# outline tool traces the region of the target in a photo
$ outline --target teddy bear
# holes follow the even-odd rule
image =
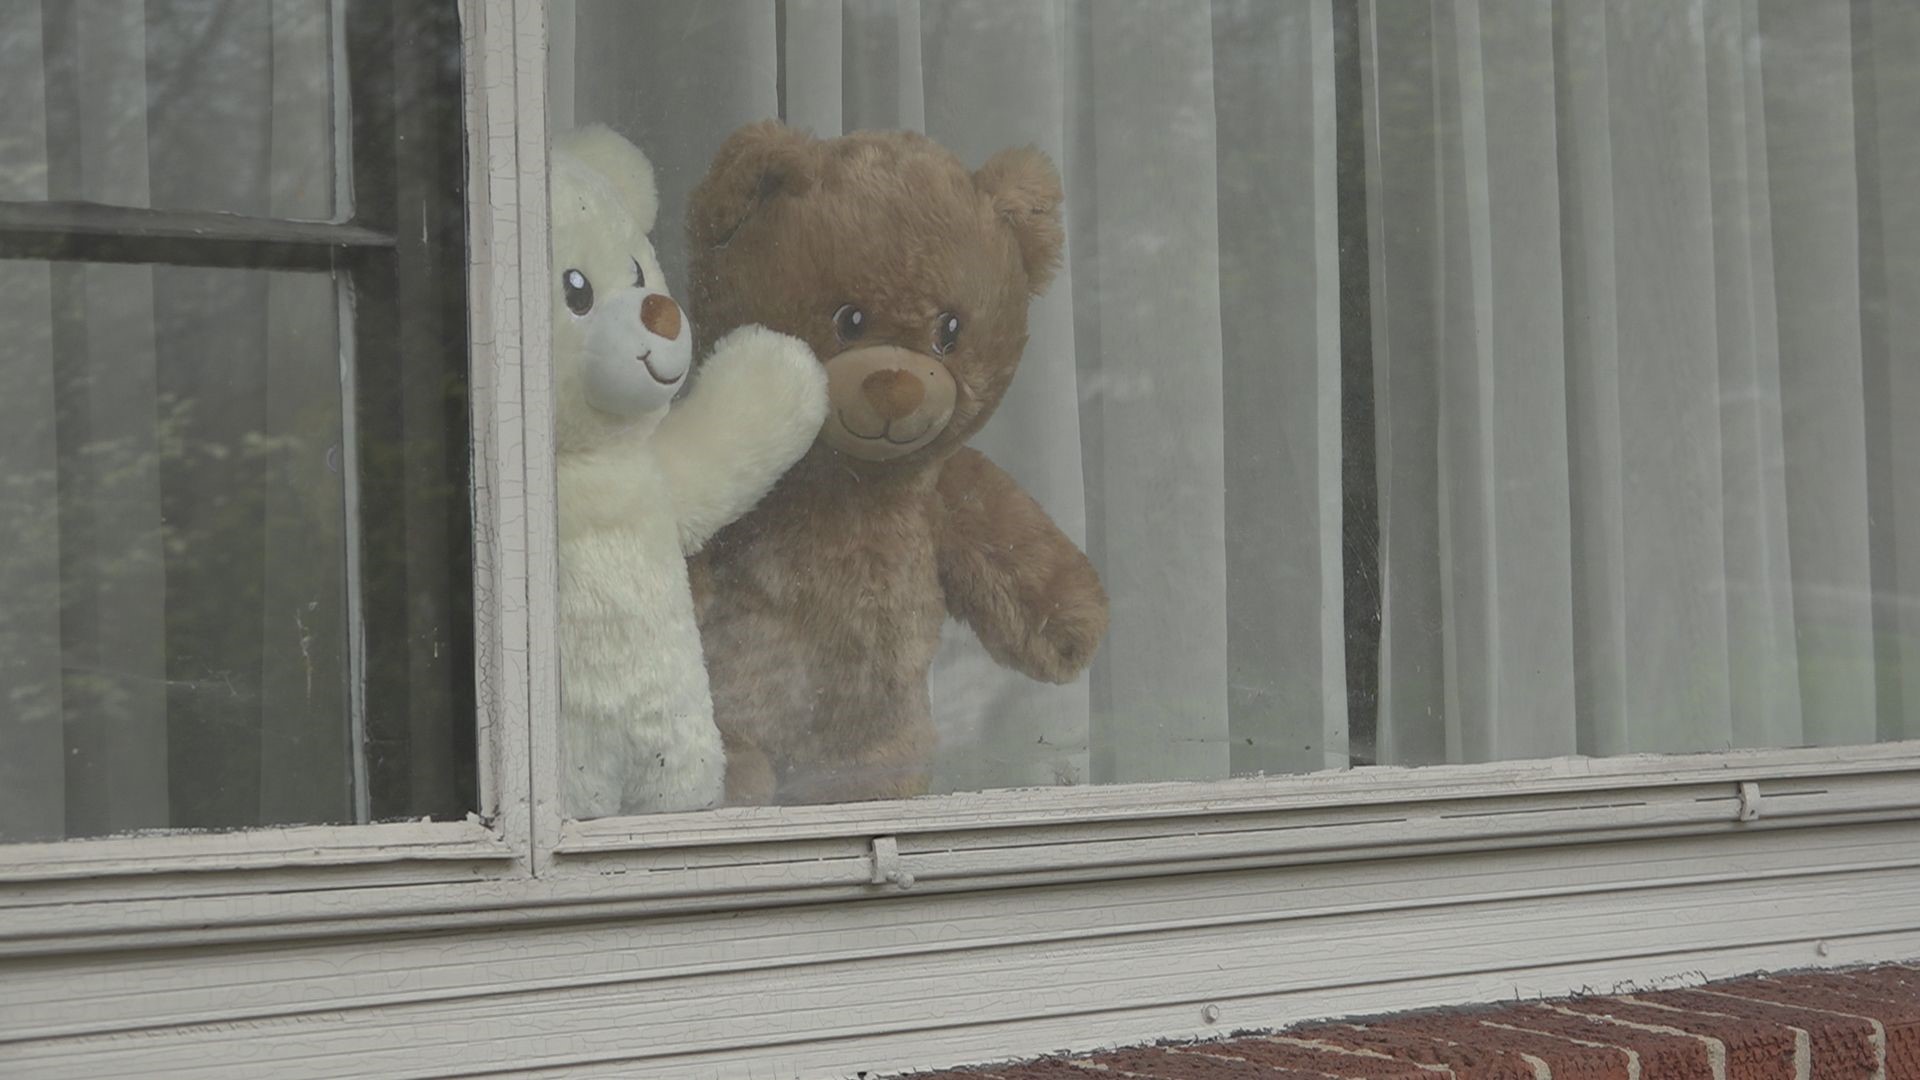
[[[970,627],[995,661],[1039,680],[1069,682],[1087,667],[1106,631],[1108,602],[1092,563],[1005,471],[964,443],[986,423],[1014,375],[1027,339],[1028,304],[1047,287],[1064,247],[1060,180],[1048,159],[1034,147],[1002,151],[974,172],[938,143],[912,132],[865,132],[824,140],[767,121],[740,129],[723,144],[689,202],[690,284],[696,338],[704,342],[757,323],[807,341],[828,378],[829,416],[811,447],[756,508],[718,534],[700,557],[701,629],[728,759],[728,800],[740,804],[834,802],[924,794],[936,738],[926,678],[949,614]]]
[[[558,594],[563,809],[574,818],[716,806],[723,797],[724,751],[715,722],[684,561],[716,531],[750,508],[816,437],[826,414],[826,375],[806,344],[761,326],[743,324],[715,342],[683,400],[672,402],[693,375],[693,329],[668,291],[650,239],[658,204],[653,168],[637,146],[597,124],[555,137],[552,155],[552,334],[558,498]]]

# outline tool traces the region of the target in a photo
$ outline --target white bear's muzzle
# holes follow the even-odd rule
[[[679,306],[665,293],[650,289],[631,289],[602,300],[594,310],[586,342],[583,373],[588,402],[597,410],[622,417],[636,417],[666,406],[685,379],[692,363],[691,335]]]

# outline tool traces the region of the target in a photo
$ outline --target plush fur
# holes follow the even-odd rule
[[[805,344],[758,326],[744,326],[717,343],[686,400],[668,409],[692,368],[692,330],[667,292],[649,237],[656,205],[651,167],[637,149],[606,128],[594,127],[556,138],[553,171],[553,325],[559,503],[559,602],[564,810],[575,817],[708,807],[722,799],[724,766],[684,563],[709,536],[752,506],[813,439],[825,416],[825,379]]]
[[[938,144],[910,133],[867,133],[819,141],[768,122],[732,135],[690,201],[695,334],[708,341],[743,324],[760,323],[806,340],[828,369],[830,413],[819,439],[758,508],[716,536],[696,567],[702,595],[701,627],[729,758],[728,798],[739,803],[841,801],[924,793],[935,739],[926,679],[948,613],[970,625],[997,661],[1040,680],[1070,681],[1088,665],[1107,626],[1107,600],[1090,562],[1006,473],[963,443],[983,425],[1007,389],[1026,343],[1027,305],[1050,281],[1063,245],[1058,174],[1037,149],[1006,150],[972,173]]]

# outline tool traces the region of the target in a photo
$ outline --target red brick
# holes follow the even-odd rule
[[[1872,1080],[1878,1069],[1878,1054],[1873,1041],[1873,1027],[1868,1021],[1751,999],[1690,990],[1635,994],[1636,998],[1655,1004],[1745,1018],[1766,1019],[1805,1031],[1809,1039],[1811,1075],[1818,1080]]]
[[[1190,1052],[1241,1059],[1264,1066],[1359,1080],[1445,1080],[1445,1076],[1406,1061],[1303,1046],[1254,1036],[1217,1044],[1203,1044],[1182,1048]]]
[[[1613,1047],[1583,1046],[1563,1038],[1487,1026],[1491,1022],[1501,1022],[1501,1014],[1480,1012],[1427,1014],[1386,1020],[1374,1026],[1414,1034],[1430,1035],[1463,1045],[1488,1050],[1499,1049],[1535,1056],[1546,1063],[1554,1080],[1630,1080],[1629,1057],[1625,1051]]]
[[[1429,1035],[1420,1035],[1374,1027],[1346,1025],[1321,1025],[1289,1031],[1291,1037],[1390,1054],[1405,1061],[1447,1066],[1458,1080],[1535,1080],[1535,1068],[1516,1053],[1497,1047],[1460,1045]]]
[[[1796,1080],[1796,1030],[1774,1020],[1717,1016],[1694,1011],[1677,1011],[1615,998],[1579,998],[1560,1003],[1566,1009],[1628,1022],[1669,1028],[1716,1040],[1722,1046],[1726,1059],[1727,1080]]]
[[[1570,1016],[1543,1005],[1531,1005],[1507,1010],[1500,1022],[1569,1039],[1604,1044],[1632,1051],[1639,1059],[1641,1080],[1699,1080],[1713,1076],[1711,1061],[1706,1045],[1696,1038],[1616,1025],[1588,1016]]]
[[[1725,992],[1772,1001],[1800,1004],[1813,1008],[1871,1018],[1883,1026],[1886,1080],[1920,1080],[1920,1001],[1909,996],[1885,997],[1864,983],[1830,973],[1805,973],[1730,984]]]
[[[1920,1080],[1920,964],[1903,963],[1840,971],[1804,972],[1710,984],[1700,989],[1438,1011],[1297,1028],[1279,1036],[1246,1036],[1226,1041],[1116,1050],[1076,1059],[1045,1058],[1026,1063],[918,1074],[913,1080],[1307,1080],[1449,1080],[1434,1065],[1451,1071],[1454,1080],[1536,1080],[1536,1062],[1551,1070],[1553,1080],[1627,1080],[1635,1060],[1641,1080],[1710,1080],[1716,1060],[1725,1063],[1725,1080],[1797,1080],[1797,1058],[1804,1044],[1811,1080]]]
[[[1901,1007],[1884,1018],[1878,1013],[1871,1014],[1889,1024],[1910,1023],[1920,1015],[1920,982],[1909,984],[1890,968],[1836,972],[1810,972],[1789,974],[1756,981],[1752,985],[1761,986],[1772,985],[1813,988],[1893,1004]]]

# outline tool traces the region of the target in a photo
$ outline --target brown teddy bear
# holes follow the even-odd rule
[[[970,626],[996,661],[1040,680],[1068,682],[1086,668],[1107,628],[1107,600],[1091,563],[1009,475],[963,443],[985,424],[1013,377],[1027,339],[1027,306],[1049,283],[1064,246],[1059,176],[1037,148],[1002,151],[975,172],[923,135],[892,131],[820,140],[768,121],[732,134],[690,198],[691,303],[697,340],[710,343],[738,326],[759,324],[806,341],[826,367],[830,412],[815,443],[756,509],[713,538],[696,565],[703,643],[728,761],[727,798],[736,804],[822,802],[923,794],[936,740],[926,679],[948,613]]]

